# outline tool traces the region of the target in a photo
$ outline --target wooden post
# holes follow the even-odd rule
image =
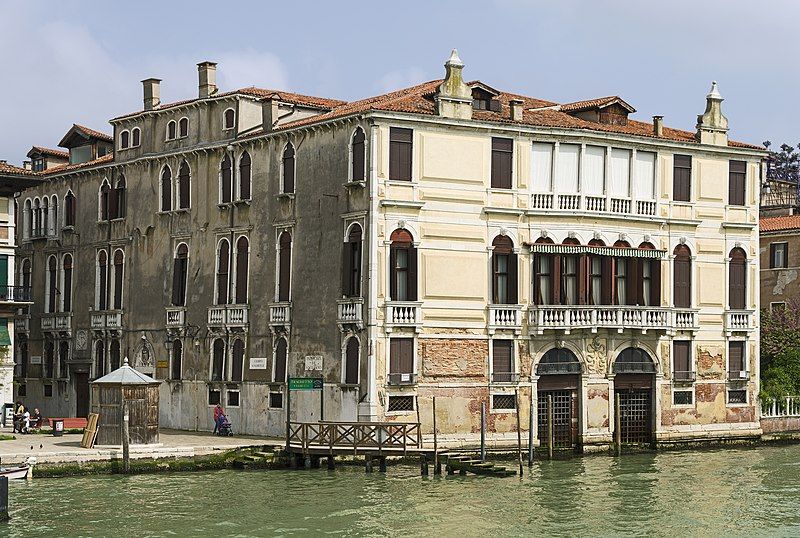
[[[123,403],[123,413],[122,436],[123,460],[123,470],[125,474],[130,472],[129,435],[129,415],[128,402],[124,400]]]
[[[486,418],[485,414],[486,410],[486,403],[482,401],[481,406],[481,415],[480,450],[480,456],[481,462],[485,462],[486,458]]]
[[[522,451],[521,430],[521,424],[519,398],[519,393],[518,389],[515,389],[515,403],[517,410],[516,416],[517,428],[518,454],[519,473],[521,478],[523,475]]]
[[[289,452],[290,444],[290,407],[291,399],[290,380],[291,378],[287,376],[286,393],[286,441],[285,439],[286,450],[287,454]]]
[[[531,385],[530,401],[529,406],[529,421],[528,444],[528,466],[531,467],[533,466],[534,454],[534,432],[535,422],[533,390],[533,386]]]
[[[441,466],[439,461],[438,452],[438,437],[436,419],[436,398],[434,395],[432,398],[433,430],[434,440],[434,474],[441,474]]]
[[[420,464],[421,476],[428,476],[429,474],[429,468],[427,458],[425,454],[421,454],[420,457]]]
[[[421,419],[420,412],[419,399],[419,395],[416,393],[415,398],[416,413],[418,428],[417,435],[418,433],[418,445],[417,443],[418,449],[422,447]]]
[[[8,500],[8,477],[4,476],[0,476],[0,521],[6,521],[10,519],[8,507],[9,507]]]
[[[372,456],[368,454],[366,455],[365,456],[365,472],[368,473],[372,473],[373,469],[372,460]]]
[[[615,395],[615,432],[614,436],[615,440],[615,448],[617,456],[621,455],[621,427],[620,404],[620,396],[617,392]]]
[[[553,407],[553,399],[552,394],[548,394],[548,410],[547,408],[548,415],[547,419],[548,425],[548,453],[549,459],[553,460],[554,452],[554,442]]]
[[[387,471],[387,457],[382,455],[379,459],[379,472],[384,473],[388,472]]]

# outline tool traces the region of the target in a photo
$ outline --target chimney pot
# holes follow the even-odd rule
[[[149,78],[142,81],[143,87],[143,92],[144,110],[152,110],[160,105],[160,85],[161,79],[153,78]]]
[[[653,132],[654,136],[661,137],[663,136],[663,116],[657,115],[653,115]]]
[[[212,96],[217,93],[216,76],[216,63],[208,61],[205,61],[197,64],[199,79],[199,98],[206,98]]]
[[[523,107],[524,101],[517,99],[512,99],[509,101],[510,105],[511,119],[514,121],[521,121],[523,117]]]

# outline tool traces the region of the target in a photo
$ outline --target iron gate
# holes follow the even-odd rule
[[[631,388],[617,390],[619,398],[621,442],[625,444],[640,444],[652,442],[652,391],[648,389]]]
[[[548,391],[538,391],[537,413],[538,431],[538,437],[541,446],[548,446],[548,396],[552,396],[553,406],[553,428],[554,448],[572,448],[575,443],[575,431],[573,425],[573,419],[574,415],[572,390],[550,390]]]

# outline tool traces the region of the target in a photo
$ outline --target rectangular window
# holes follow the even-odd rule
[[[728,404],[747,404],[747,390],[728,390]]]
[[[283,392],[270,392],[269,397],[269,407],[279,409],[283,408]]]
[[[558,150],[557,162],[556,183],[558,192],[573,194],[577,193],[579,188],[578,181],[579,176],[580,150],[580,146],[576,145],[560,144]]]
[[[533,143],[532,148],[532,161],[531,166],[532,188],[533,192],[544,193],[551,192],[552,188],[552,161],[553,145],[545,143]]]
[[[674,163],[673,170],[673,200],[678,201],[689,202],[691,198],[691,180],[692,160],[691,156],[675,154],[673,158]]]
[[[392,127],[390,130],[390,152],[389,159],[390,163],[389,176],[389,180],[395,180],[410,181],[412,177],[413,130],[409,129]]]
[[[677,391],[677,390],[673,392],[673,405],[693,405],[693,391],[689,390],[685,390]]]
[[[687,340],[677,340],[673,342],[673,376],[676,381],[689,381],[692,377],[691,354],[691,342]]]
[[[53,386],[51,385],[44,385],[44,397],[52,397],[53,393]]]
[[[619,257],[615,259],[616,275],[616,304],[621,305],[627,304],[627,259]]]
[[[21,383],[18,387],[17,392],[17,396],[20,397],[26,397],[27,395],[26,385]]]
[[[511,411],[516,410],[516,398],[514,394],[496,394],[492,396],[492,409],[500,411]]]
[[[603,195],[605,191],[605,158],[606,148],[597,146],[587,146],[584,155],[584,175],[582,189],[585,194],[597,196]]]
[[[747,379],[747,369],[745,357],[745,341],[738,340],[740,341],[730,341],[728,345],[728,365],[729,379],[733,380],[740,379]]]
[[[513,353],[513,340],[492,340],[492,347],[493,358],[492,363],[492,382],[511,382],[514,380]]]
[[[221,403],[221,391],[214,389],[209,389],[208,396],[208,405],[216,405]]]
[[[774,303],[770,303],[770,308],[771,312],[783,312],[785,309],[785,302],[772,302]]]
[[[788,242],[780,242],[778,243],[770,243],[770,268],[788,268]]]
[[[652,260],[645,260],[638,260],[641,268],[642,286],[641,300],[639,304],[646,306],[651,306],[652,300],[652,273],[651,268]]]
[[[494,295],[493,299],[495,304],[508,304],[509,292],[509,254],[496,254],[493,256],[494,268]]]
[[[592,305],[602,305],[602,258],[599,256],[592,256],[590,259],[590,299]]]
[[[238,407],[240,404],[240,391],[227,391],[227,405],[230,407]]]
[[[642,200],[655,200],[655,195],[654,181],[655,175],[655,153],[637,151],[635,166],[635,190],[636,198]]]
[[[492,137],[491,164],[491,188],[511,189],[512,185],[513,140],[505,138],[496,138]]]
[[[578,256],[562,256],[562,283],[561,304],[566,305],[576,305],[578,302]]]
[[[389,384],[412,384],[414,381],[414,338],[392,338],[390,341],[390,361]]]
[[[552,303],[552,258],[548,255],[540,255],[537,257],[538,269],[538,299],[537,303],[543,305],[547,305]]]
[[[388,396],[388,402],[387,411],[392,412],[409,412],[414,410],[414,396],[409,395],[407,396]]]
[[[745,206],[746,176],[746,162],[742,161],[729,161],[729,205]]]
[[[610,156],[610,192],[611,196],[626,198],[630,196],[630,161],[631,151],[622,149],[612,149]]]

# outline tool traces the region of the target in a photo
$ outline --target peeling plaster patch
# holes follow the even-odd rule
[[[773,295],[782,295],[784,292],[786,286],[798,278],[798,271],[795,269],[785,270],[779,271],[776,283],[773,289]]]

